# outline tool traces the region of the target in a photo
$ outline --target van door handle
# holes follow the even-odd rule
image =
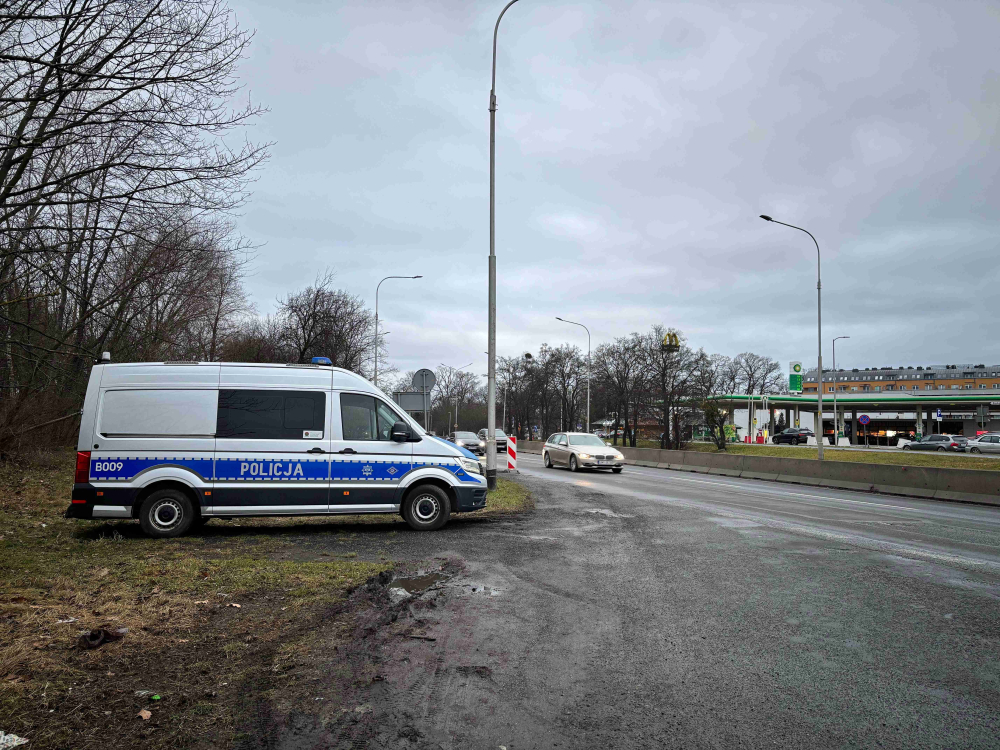
[[[356,454],[357,452],[355,449],[351,448],[346,448],[337,452],[337,453],[342,454]]]
[[[307,452],[311,454],[323,454],[325,453],[324,449],[318,447],[308,450]]]

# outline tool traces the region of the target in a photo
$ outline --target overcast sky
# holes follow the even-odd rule
[[[659,322],[680,328],[693,346],[731,355],[747,351],[816,363],[816,255],[806,234],[759,220],[761,212],[812,230],[823,250],[823,342],[827,367],[832,336],[849,335],[837,348],[841,367],[967,362],[1000,364],[998,126],[1000,119],[1000,4],[993,2],[606,2],[519,1],[503,17],[498,46],[497,180],[498,348],[502,356],[537,350],[541,343],[587,345],[584,331],[553,320],[556,315],[587,323],[597,344]],[[273,310],[275,297],[308,284],[327,266],[336,272],[338,285],[374,304],[375,286],[382,276],[424,274],[424,279],[383,283],[379,309],[392,363],[402,370],[474,362],[473,371],[486,372],[488,217],[488,101],[492,28],[504,1],[380,2],[232,0],[240,24],[257,30],[252,52],[240,71],[251,97],[270,109],[249,135],[276,143],[239,225],[260,246],[249,288],[262,313]]]

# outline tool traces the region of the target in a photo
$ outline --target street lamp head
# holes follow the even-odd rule
[[[774,222],[773,218],[767,215],[760,215],[760,218],[770,222]]]
[[[423,276],[421,275],[416,275],[410,278],[417,279],[423,278]]]
[[[556,318],[555,319],[560,321],[565,322],[561,317],[556,316]]]

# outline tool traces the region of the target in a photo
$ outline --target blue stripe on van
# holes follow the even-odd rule
[[[90,480],[130,480],[143,471],[156,467],[183,467],[193,472],[206,481],[211,481],[213,474],[213,458],[197,458],[182,456],[154,456],[137,458],[129,457],[102,456],[96,458],[92,457],[90,465]]]
[[[266,459],[244,457],[240,458],[216,458],[215,477],[216,481],[327,481],[329,474],[329,460],[325,458],[321,459]]]
[[[411,470],[411,461],[387,460],[344,460],[335,458],[332,463],[331,472],[332,481],[367,481],[380,482],[395,481]]]

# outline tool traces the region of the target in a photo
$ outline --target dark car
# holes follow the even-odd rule
[[[809,428],[799,428],[791,427],[773,436],[772,441],[775,444],[786,444],[796,445],[807,442],[807,438],[811,437],[815,437],[815,433]]]
[[[903,446],[903,450],[916,450],[947,451],[964,452],[965,448],[968,443],[967,439],[961,436],[955,436],[939,434],[932,434],[924,436],[920,439]]]
[[[501,452],[506,453],[507,449],[507,436],[500,428],[495,430],[496,447],[497,453]],[[479,439],[484,442],[484,446],[488,435],[487,429],[483,428],[478,433]]]
[[[474,433],[466,431],[459,431],[449,436],[449,440],[457,445],[466,449],[478,455],[485,455],[485,443]]]

